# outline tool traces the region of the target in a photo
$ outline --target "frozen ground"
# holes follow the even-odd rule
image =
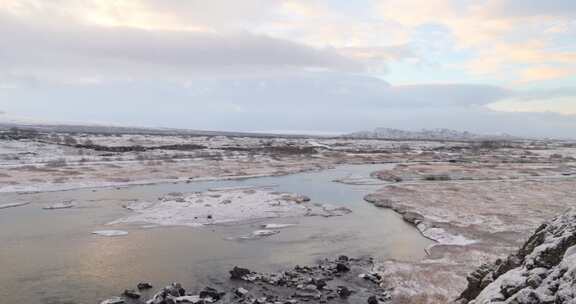
[[[223,137],[209,137],[199,136],[193,137],[136,135],[126,136],[63,135],[59,136],[46,135],[47,138],[14,140],[8,139],[0,140],[0,192],[48,191],[92,187],[115,186],[167,182],[239,178],[278,175],[328,168],[340,163],[362,163],[379,162],[390,156],[380,151],[364,154],[355,154],[339,146],[334,151],[313,140],[302,139]],[[64,143],[61,138],[69,138],[70,143]],[[120,150],[105,150],[119,148]]]
[[[386,261],[380,267],[386,286],[393,287],[392,303],[446,303],[456,297],[466,286],[466,274],[482,263],[504,256],[514,251],[540,223],[576,203],[576,147],[575,143],[538,141],[508,142],[470,142],[402,141],[332,138],[274,138],[211,136],[108,135],[78,134],[37,134],[24,137],[0,136],[0,192],[48,191],[92,187],[229,179],[281,175],[328,168],[341,164],[398,163],[394,168],[372,174],[380,181],[352,175],[339,178],[337,183],[362,185],[382,185],[381,189],[366,198],[376,205],[395,210],[427,237],[438,242],[428,249],[428,258],[415,263]],[[158,201],[138,202],[126,206],[133,213],[114,222],[148,225],[180,225],[191,226],[290,216],[339,214],[344,211],[328,205],[315,206],[303,201],[297,195],[271,192],[265,189],[214,189],[198,193],[174,193]],[[272,222],[242,237],[247,238],[260,237],[276,233],[283,228]],[[104,230],[93,232],[99,236],[121,236],[125,231]],[[6,202],[0,208],[19,207],[26,203]],[[48,207],[69,208],[61,202],[52,202]]]
[[[499,148],[485,147],[480,143],[427,141],[398,141],[332,138],[293,138],[204,136],[57,134],[50,133],[16,137],[0,136],[0,192],[14,192],[64,190],[79,188],[128,185],[180,181],[187,181],[281,175],[331,167],[337,164],[350,164],[396,162],[440,162],[444,161],[505,163],[510,162],[539,163],[540,167],[526,168],[524,175],[547,174],[546,164],[574,161],[574,148],[568,143],[522,142]],[[494,172],[486,172],[494,177],[507,177],[507,168],[494,168]],[[468,172],[476,166],[472,164],[467,168],[463,168],[462,179],[467,178]],[[571,174],[576,174],[576,170],[571,166]],[[414,175],[407,172],[409,179]]]
[[[429,257],[417,263],[401,263],[390,261],[384,263],[380,269],[394,288],[393,297],[399,303],[446,303],[454,299],[466,286],[466,275],[480,264],[505,256],[518,248],[522,243],[544,220],[552,218],[570,206],[576,206],[576,178],[572,175],[574,163],[558,163],[452,164],[411,164],[398,166],[394,169],[374,174],[386,177],[392,175],[400,177],[403,181],[389,184],[365,198],[378,206],[392,209],[402,214],[405,220],[414,224],[423,235],[437,241],[429,250]],[[426,178],[429,176],[446,176],[440,179]]]

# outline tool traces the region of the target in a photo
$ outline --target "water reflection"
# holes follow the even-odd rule
[[[378,186],[355,186],[332,182],[336,178],[350,176],[366,178],[378,166],[345,166],[331,170],[286,176],[232,181],[152,185],[115,189],[81,190],[23,195],[7,194],[1,200],[30,200],[35,202],[27,206],[2,210],[0,214],[0,294],[7,303],[62,303],[67,301],[89,303],[118,293],[142,280],[151,281],[157,287],[177,280],[190,287],[227,280],[227,270],[237,264],[263,271],[276,270],[288,265],[312,263],[317,258],[345,253],[351,255],[369,254],[378,258],[417,259],[422,257],[424,249],[429,243],[392,211],[377,208],[363,201],[362,197]],[[279,191],[296,192],[310,196],[312,201],[346,206],[354,211],[349,215],[329,218],[315,217],[277,219],[275,223],[294,223],[298,225],[283,229],[281,233],[264,239],[247,241],[229,241],[228,238],[246,234],[269,220],[240,224],[199,228],[177,227],[142,229],[137,226],[113,227],[129,231],[126,237],[109,238],[90,235],[90,231],[111,228],[103,224],[128,214],[122,205],[136,198],[154,200],[167,193],[177,191],[183,192],[198,191],[216,187],[250,186],[252,185],[276,185]],[[41,209],[42,205],[75,198],[78,208],[49,211]]]

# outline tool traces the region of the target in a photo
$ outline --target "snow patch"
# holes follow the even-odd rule
[[[252,231],[251,236],[256,237],[263,237],[273,235],[280,233],[280,231],[279,230],[274,230],[264,229],[260,230]]]
[[[119,297],[115,297],[113,298],[107,299],[99,303],[102,304],[121,304],[125,303],[125,300],[123,298]]]
[[[478,241],[468,239],[462,235],[452,234],[441,228],[429,227],[423,222],[416,225],[417,229],[421,232],[422,235],[439,243],[431,246],[440,245],[451,245],[464,246],[476,243]]]
[[[261,227],[265,229],[280,229],[289,227],[297,225],[295,224],[281,224],[269,223],[267,224],[262,224]]]
[[[307,204],[308,198],[301,195],[271,191],[266,189],[252,188],[241,188],[189,193],[178,197],[170,196],[165,196],[154,202],[138,202],[127,205],[126,208],[135,212],[135,213],[112,222],[109,224],[132,223],[145,223],[166,226],[187,226],[196,227],[206,225],[239,222],[258,219],[318,215],[329,216],[340,215],[350,212],[341,208],[322,205]]]
[[[48,210],[62,209],[66,209],[71,208],[75,206],[71,201],[67,201],[67,202],[56,203],[51,205],[44,206],[43,209]]]
[[[128,234],[128,232],[120,230],[95,230],[97,231],[93,231],[92,234],[103,236],[115,237],[116,236],[124,236]]]

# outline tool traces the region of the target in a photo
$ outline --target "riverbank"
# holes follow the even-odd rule
[[[571,206],[576,206],[576,179],[567,173],[573,172],[573,163],[554,166],[529,164],[461,165],[421,164],[403,165],[398,168],[377,172],[375,176],[396,176],[406,181],[388,185],[365,197],[367,201],[379,207],[392,209],[402,215],[404,220],[412,224],[425,236],[438,242],[427,249],[429,256],[416,263],[386,261],[378,268],[392,290],[393,303],[447,303],[457,298],[467,285],[466,276],[480,265],[503,257],[515,251],[542,222],[559,214]],[[506,171],[506,176],[495,177],[494,170]],[[465,178],[453,172],[468,172]],[[434,180],[429,176],[443,176]]]

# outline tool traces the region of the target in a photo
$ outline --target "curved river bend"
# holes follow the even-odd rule
[[[134,186],[123,188],[101,188],[27,194],[2,194],[0,204],[31,201],[28,205],[0,210],[0,299],[7,303],[93,303],[119,293],[141,281],[148,281],[159,287],[175,280],[192,289],[226,282],[229,268],[238,265],[261,271],[275,271],[298,264],[309,264],[320,258],[344,254],[353,256],[370,255],[378,259],[416,260],[424,256],[424,248],[432,243],[420,235],[416,229],[406,223],[393,211],[375,207],[363,201],[365,195],[377,189],[376,185],[350,185],[332,181],[341,177],[368,178],[370,172],[392,166],[388,165],[349,165],[327,170],[283,176],[240,180]],[[199,228],[183,227],[167,227],[144,229],[138,226],[113,227],[130,232],[125,237],[104,237],[91,235],[91,230],[112,229],[104,224],[130,213],[121,206],[134,199],[152,200],[171,192],[183,192],[200,191],[215,187],[266,186],[275,185],[276,190],[307,195],[315,202],[344,206],[354,211],[347,215],[327,218],[321,217],[287,218]],[[298,224],[281,230],[279,234],[256,240],[229,240],[233,237],[246,234],[269,222]],[[73,199],[77,206],[70,209],[43,211],[42,206]]]

